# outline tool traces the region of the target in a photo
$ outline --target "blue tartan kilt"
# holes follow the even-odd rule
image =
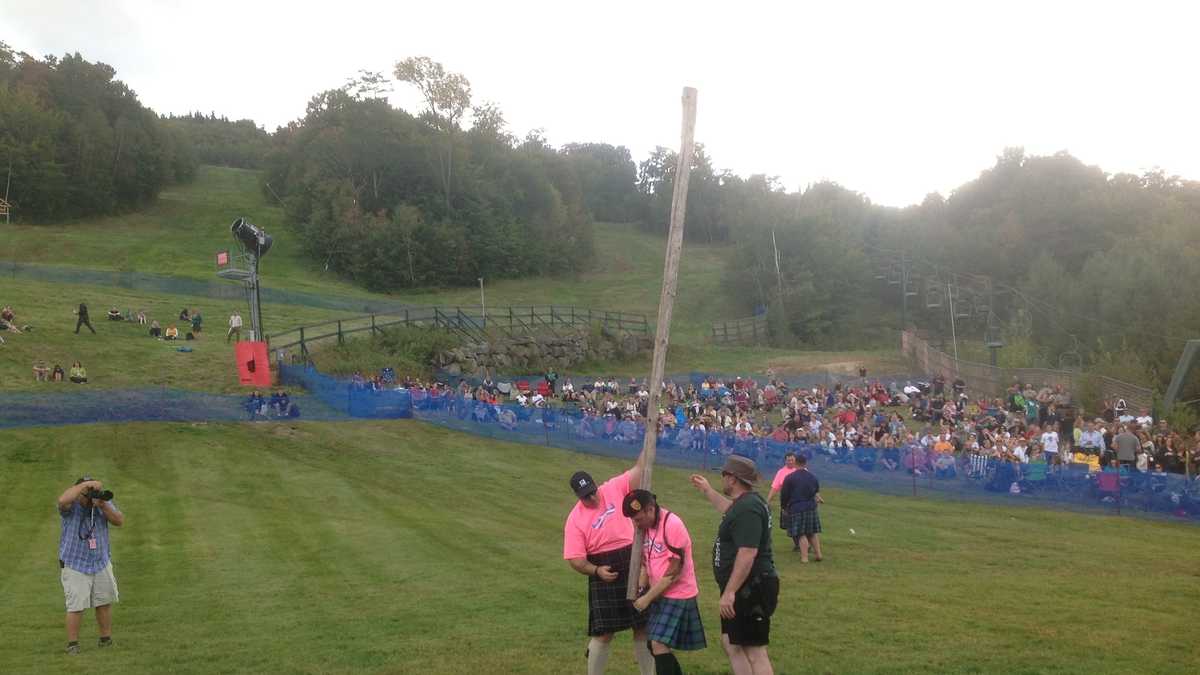
[[[707,645],[701,618],[696,597],[685,599],[660,598],[652,603],[649,613],[649,620],[647,625],[648,639],[665,645],[674,650],[687,651],[704,649]]]
[[[817,509],[813,509],[792,514],[788,532],[792,538],[820,533],[821,531],[821,523]]]

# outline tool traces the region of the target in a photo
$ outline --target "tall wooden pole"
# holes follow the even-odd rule
[[[643,442],[641,483],[640,488],[649,490],[652,484],[652,471],[656,453],[658,408],[665,368],[673,306],[677,292],[679,262],[682,246],[690,170],[694,151],[694,135],[697,101],[697,89],[685,86],[682,97],[682,130],[681,145],[676,168],[663,277],[654,342],[654,349],[648,389],[649,395],[647,406],[646,429]],[[641,568],[643,535],[641,529],[635,529],[630,572],[627,587],[627,599],[636,599]]]

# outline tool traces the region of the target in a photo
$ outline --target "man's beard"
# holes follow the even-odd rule
[[[722,489],[722,493],[726,496],[732,496],[732,485],[724,485]]]

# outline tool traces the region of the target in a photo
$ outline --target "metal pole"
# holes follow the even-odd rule
[[[478,280],[480,285],[481,302],[482,318],[482,325],[486,328],[486,305],[484,293],[484,280],[481,276]]]
[[[955,321],[955,315],[953,301],[953,297],[950,283],[947,286],[947,294],[948,300],[954,352],[955,362],[955,368],[956,376],[958,373],[958,356]]]
[[[907,328],[907,295],[908,275],[907,256],[903,251],[901,257],[901,284],[900,284],[902,299],[902,329]]]

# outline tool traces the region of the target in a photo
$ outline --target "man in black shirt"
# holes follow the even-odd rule
[[[753,488],[759,477],[754,461],[732,454],[722,468],[722,492],[717,492],[703,475],[693,474],[690,481],[723,515],[714,545],[713,560],[714,575],[721,591],[720,608],[722,643],[734,673],[773,673],[768,652],[771,617],[776,608],[779,591],[779,579],[774,565],[771,544],[771,515],[767,503]]]
[[[781,488],[781,504],[785,505],[789,518],[789,533],[795,544],[794,550],[801,552],[801,563],[807,563],[810,543],[816,561],[822,561],[822,555],[819,537],[821,525],[817,510],[818,504],[823,503],[818,479],[808,470],[806,458],[802,455],[795,459],[799,469],[786,477]]]
[[[78,316],[75,332],[77,335],[82,325],[83,327],[85,324],[94,335],[96,332],[90,323],[87,305],[85,303],[81,302],[76,312]]]

